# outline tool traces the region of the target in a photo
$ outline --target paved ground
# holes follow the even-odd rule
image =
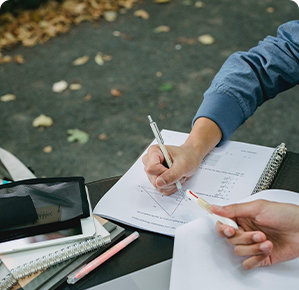
[[[202,99],[202,95],[225,60],[232,53],[239,50],[247,50],[268,35],[275,35],[279,25],[290,20],[298,19],[299,11],[295,3],[288,0],[238,0],[213,0],[205,1],[205,8],[194,8],[195,0],[185,1],[174,0],[166,4],[156,4],[149,0],[141,3],[124,15],[120,15],[115,22],[84,23],[73,28],[67,33],[40,45],[30,48],[20,46],[4,53],[12,56],[22,54],[26,61],[22,66],[12,63],[0,65],[0,96],[10,93],[16,95],[17,99],[11,102],[0,102],[0,146],[8,150],[17,156],[26,164],[35,170],[36,176],[62,176],[81,175],[90,181],[123,174],[153,139],[147,118],[148,113],[157,121],[160,128],[189,132],[191,121]],[[284,142],[290,150],[299,152],[299,128],[298,124],[299,86],[268,102],[233,135],[231,139],[271,146]],[[53,83],[61,80],[82,83],[82,89],[78,91],[67,90],[60,94],[52,92]],[[88,133],[91,139],[85,144],[67,142],[67,130],[77,128]],[[43,112],[55,122],[51,127],[42,129],[33,128],[32,121]],[[93,60],[98,51],[111,55],[113,59],[99,67]],[[206,46],[197,41],[197,36],[209,33],[216,39],[214,44]],[[75,68],[71,62],[82,55],[88,55],[92,58],[87,64]],[[144,9],[151,15],[147,21],[132,15],[136,9]],[[154,33],[153,29],[161,25],[167,25],[172,29],[166,33]],[[171,91],[163,92],[158,90],[162,83],[170,83],[175,88]],[[111,97],[110,90],[115,87],[123,94],[119,97]],[[107,133],[108,140],[98,140],[98,134]],[[43,148],[50,145],[54,148],[51,153],[44,153]],[[267,12],[268,7],[274,7],[274,13]],[[89,93],[92,97],[89,101],[83,100]],[[114,37],[115,31],[119,31],[122,35]]]

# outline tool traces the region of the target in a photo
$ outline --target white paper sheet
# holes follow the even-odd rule
[[[144,171],[142,160],[143,153],[141,156],[129,170],[115,185],[112,189],[108,191],[95,207],[94,213],[98,215],[151,231],[173,236],[176,228],[201,216],[207,215],[202,209],[187,198],[183,199],[178,192],[170,196],[165,196],[159,193],[150,183]],[[274,150],[273,148],[248,144],[239,142],[228,141],[225,145],[216,148],[205,158],[196,174],[183,185],[184,190],[191,189],[201,197],[212,204],[225,204],[237,201],[251,194],[269,159]],[[188,134],[166,130],[162,130],[161,134],[166,145],[181,145],[187,138]],[[157,144],[154,140],[152,144]]]
[[[203,217],[177,228],[175,235],[175,240],[171,276],[170,290],[180,290],[184,289],[193,290],[201,289],[210,290],[219,289],[242,290],[287,289],[297,289],[299,281],[298,273],[299,265],[299,259],[267,267],[262,267],[252,270],[245,270],[242,265],[244,258],[239,257],[234,254],[234,246],[228,244],[226,240],[219,237],[215,229],[215,221],[207,217]],[[245,202],[257,199],[263,199],[280,202],[293,203],[299,205],[299,194],[288,191],[276,190],[268,190],[256,194],[239,202]]]

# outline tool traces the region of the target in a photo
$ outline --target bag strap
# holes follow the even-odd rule
[[[9,152],[0,147],[0,181],[2,185],[3,179],[4,177],[9,178],[14,181],[36,178],[36,176],[18,159],[12,154]]]

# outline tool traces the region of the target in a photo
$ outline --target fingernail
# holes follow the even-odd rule
[[[223,232],[226,237],[231,237],[232,235],[229,229],[227,228],[225,228]]]
[[[264,252],[268,252],[270,250],[269,247],[268,243],[263,243],[260,245],[260,249]]]
[[[218,211],[222,210],[223,207],[222,206],[214,205],[213,204],[213,208]]]
[[[253,241],[256,242],[261,242],[262,240],[262,239],[261,235],[257,233],[258,234],[254,234],[253,237]]]
[[[166,185],[166,183],[164,179],[160,177],[158,178],[157,179],[156,184],[158,187],[162,187]]]

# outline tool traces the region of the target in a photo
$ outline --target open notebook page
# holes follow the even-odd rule
[[[297,289],[299,281],[298,275],[299,263],[299,259],[294,260],[272,266],[262,267],[248,271],[243,268],[242,263],[245,258],[239,257],[234,253],[234,246],[230,245],[226,240],[219,237],[215,228],[215,220],[209,215],[205,216],[180,227],[176,229],[171,276],[170,290],[177,290],[186,289],[190,290],[201,289],[211,290],[218,289],[241,290],[288,289]],[[280,202],[299,204],[299,194],[288,191],[276,190],[266,190],[249,197],[239,202],[244,202],[259,199],[263,199]]]
[[[94,209],[94,213],[105,218],[111,219],[143,229],[168,235],[173,236],[176,228],[201,216],[203,212],[198,210],[198,206],[187,198],[183,199],[178,191],[170,196],[165,196],[158,192],[150,183],[144,171],[144,166],[142,162],[142,156],[148,151],[146,150],[128,171],[104,196],[98,203]],[[272,154],[275,149],[267,147],[238,142],[229,141],[221,147],[214,148],[206,157],[203,161],[199,169],[192,178],[182,185],[184,190],[190,189],[211,204],[225,204],[237,201],[251,194]],[[161,134],[166,145],[182,145],[187,138],[189,134],[166,130],[162,130]],[[156,144],[155,139],[151,144]]]

